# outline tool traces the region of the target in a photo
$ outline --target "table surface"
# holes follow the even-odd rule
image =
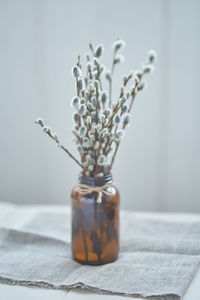
[[[46,299],[51,300],[79,300],[94,299],[96,300],[100,299],[107,300],[117,299],[118,300],[127,299],[127,297],[125,296],[96,294],[96,293],[86,290],[78,288],[74,289],[58,290],[45,288],[34,286],[28,286],[12,285],[0,283],[0,295],[2,300],[27,300],[25,299],[33,300],[42,300]],[[185,294],[182,300],[196,300],[199,298],[200,290],[200,269],[199,269],[192,281]],[[0,226],[7,227],[20,227],[20,221],[16,226],[16,221],[19,220],[19,216],[22,210],[17,214],[13,218],[15,222],[15,226],[12,225],[5,214],[14,208],[11,204],[0,203]],[[25,214],[27,219],[28,218],[30,210],[32,211],[40,209],[41,210],[62,210],[67,208],[63,206],[28,206],[28,209],[25,205],[23,208],[23,217]],[[167,213],[165,214],[161,214],[162,218],[169,218],[172,216],[177,218],[182,217],[187,220],[194,218],[199,220],[200,216],[195,214],[173,214]],[[144,298],[139,298],[131,297],[131,299],[139,300]],[[147,214],[152,215],[156,213],[149,213]],[[20,218],[21,222],[24,218]],[[141,212],[142,215],[146,213]],[[160,300],[163,298],[158,298]]]

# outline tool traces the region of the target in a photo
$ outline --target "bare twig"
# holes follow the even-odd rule
[[[60,145],[60,148],[64,150],[82,169],[83,167],[83,165],[72,155],[68,149],[67,149],[62,145]],[[59,144],[55,139],[51,133],[51,132],[50,133],[49,131],[45,133],[49,135],[48,136],[54,140],[57,144]],[[44,126],[36,122],[34,122],[42,127],[44,127]]]

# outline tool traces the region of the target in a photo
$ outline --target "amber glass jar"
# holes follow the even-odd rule
[[[72,191],[72,253],[74,260],[82,264],[95,265],[102,265],[113,261],[117,258],[119,249],[119,194],[116,188],[112,184],[112,177],[109,173],[109,175],[97,178],[80,175],[79,179],[79,183],[89,186],[97,186],[112,185],[105,190],[109,192],[109,195],[102,194],[102,200],[100,204],[97,201],[98,192],[95,192],[85,195],[80,194],[77,185]]]

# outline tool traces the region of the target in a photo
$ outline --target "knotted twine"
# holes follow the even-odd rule
[[[103,194],[110,196],[113,195],[111,194],[113,193],[106,190],[109,186],[110,187],[112,186],[109,184],[101,186],[90,186],[83,184],[79,184],[77,187],[77,191],[82,195],[86,195],[91,193],[93,192],[97,192],[98,194],[96,201],[98,203],[102,203],[102,198]]]

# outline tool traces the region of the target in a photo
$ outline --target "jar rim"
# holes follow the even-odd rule
[[[94,177],[83,175],[82,172],[79,175],[79,183],[88,185],[93,186],[98,185],[96,186],[101,186],[107,184],[111,184],[113,180],[112,179],[112,174],[110,173],[104,176],[100,177]]]

